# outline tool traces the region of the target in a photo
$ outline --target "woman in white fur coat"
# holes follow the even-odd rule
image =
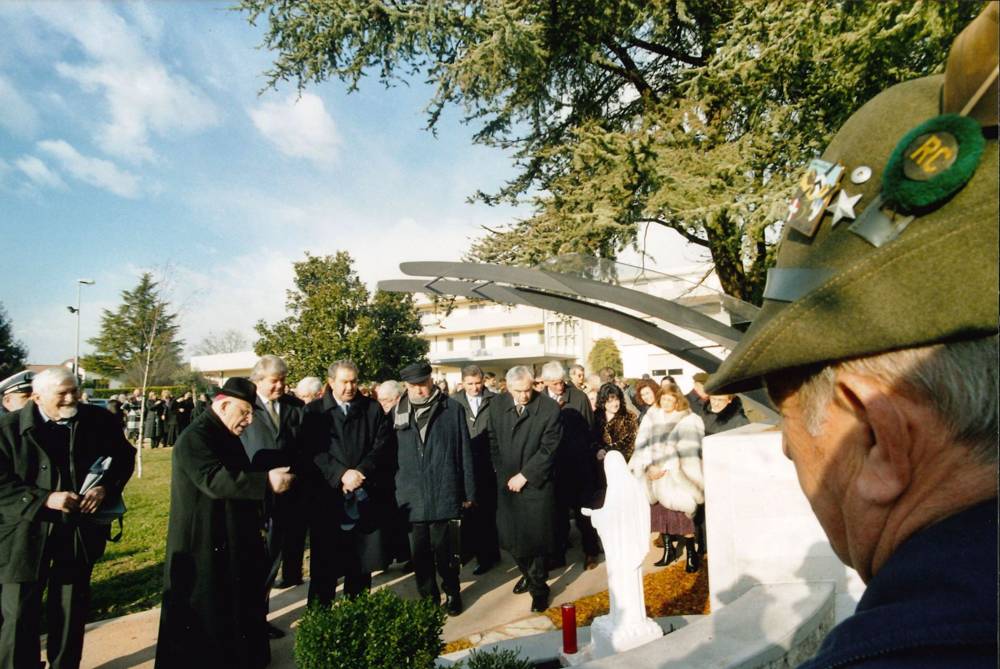
[[[660,533],[664,548],[663,557],[655,564],[659,566],[670,564],[680,556],[675,542],[684,541],[686,557],[686,571],[693,573],[699,569],[700,559],[695,547],[695,529],[693,518],[699,505],[704,502],[704,484],[702,470],[701,451],[705,428],[702,419],[691,411],[687,399],[676,385],[662,387],[656,399],[656,404],[647,411],[639,427],[634,452],[628,466],[634,476],[645,482],[651,505],[651,531]]]

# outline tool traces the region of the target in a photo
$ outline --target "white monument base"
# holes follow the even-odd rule
[[[584,649],[590,653],[591,659],[598,659],[630,650],[660,638],[664,635],[662,628],[652,619],[646,618],[638,624],[615,625],[610,614],[595,618],[590,627],[591,635],[591,643]]]

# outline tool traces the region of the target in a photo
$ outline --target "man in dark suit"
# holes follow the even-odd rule
[[[407,522],[413,566],[419,595],[437,603],[441,600],[436,577],[441,577],[446,599],[445,605],[449,615],[459,615],[463,610],[459,579],[460,559],[457,532],[462,511],[471,507],[476,495],[471,451],[464,407],[443,393],[432,381],[430,363],[421,361],[404,367],[399,374],[406,385],[406,393],[391,413],[397,444],[397,468],[395,476],[395,496],[401,515]]]
[[[371,571],[382,568],[386,558],[383,531],[394,517],[392,430],[390,421],[378,402],[358,393],[358,367],[348,359],[332,363],[328,371],[328,389],[322,398],[307,405],[303,423],[304,447],[311,458],[310,495],[311,578],[308,598],[310,603],[328,604],[333,600],[338,579],[343,576],[345,595],[354,596],[371,587]]]
[[[508,392],[495,398],[490,409],[488,430],[498,489],[498,527],[501,546],[513,556],[522,574],[523,583],[517,583],[516,592],[530,591],[532,598],[531,610],[538,613],[548,608],[549,592],[546,559],[556,548],[555,531],[556,500],[555,495],[554,468],[562,432],[558,403],[533,390],[534,378],[531,369],[516,365],[505,374]]]
[[[291,467],[291,473],[295,475],[302,457],[301,443],[302,402],[284,392],[288,368],[279,356],[265,355],[254,366],[250,379],[256,386],[256,396],[253,408],[253,422],[241,433],[240,438],[252,467],[259,472],[281,467]],[[264,585],[264,594],[268,597],[281,565],[283,580],[281,587],[302,584],[302,566],[306,520],[306,511],[300,486],[296,480],[290,489],[279,495],[270,493],[265,500],[265,524],[267,531],[268,570]],[[273,638],[281,638],[285,633],[272,625],[268,625],[268,634]]]
[[[161,395],[162,402],[161,413],[164,429],[164,443],[167,447],[171,447],[176,443],[179,432],[178,400],[174,398],[170,390],[164,389]]]
[[[593,507],[596,488],[596,441],[593,412],[588,398],[585,393],[567,382],[565,370],[557,360],[543,365],[541,376],[546,388],[545,394],[558,403],[561,411],[562,437],[556,462],[555,476],[557,503],[557,547],[552,557],[553,566],[565,566],[565,554],[569,543],[570,517],[574,518],[581,537],[585,558],[585,568],[589,570],[597,566],[600,549],[598,537],[588,517],[581,513],[581,507]]]
[[[60,367],[47,370],[34,377],[32,398],[20,411],[0,417],[0,552],[6,557],[0,563],[0,576],[3,623],[0,633],[0,667],[39,667],[43,591],[48,590],[47,631],[48,665],[56,669],[71,669],[80,665],[93,564],[103,555],[109,527],[92,519],[105,500],[117,499],[133,471],[136,450],[126,441],[117,419],[102,408],[79,403],[76,376]],[[77,494],[94,463],[110,456],[111,460],[99,483],[83,495]]]
[[[464,408],[470,437],[476,493],[476,503],[467,511],[463,526],[478,563],[472,574],[483,575],[500,561],[496,521],[497,489],[496,476],[491,458],[488,428],[490,407],[497,395],[485,387],[483,370],[474,364],[462,369],[462,389],[451,397]]]

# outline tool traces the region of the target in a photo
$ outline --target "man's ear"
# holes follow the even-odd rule
[[[861,455],[861,467],[855,482],[856,491],[864,500],[877,505],[890,505],[909,487],[912,471],[910,433],[905,404],[895,397],[878,381],[869,377],[851,373],[838,372],[836,384],[837,398],[853,412],[863,436],[857,447],[865,450]]]

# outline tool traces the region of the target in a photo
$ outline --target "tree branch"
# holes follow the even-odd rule
[[[693,56],[682,53],[659,44],[647,41],[637,37],[629,37],[627,41],[630,45],[694,66],[701,66],[705,65],[706,61],[705,57]]]
[[[652,101],[659,102],[659,96],[642,75],[638,67],[625,48],[624,48],[610,40],[604,40],[603,43],[619,60],[623,64],[622,75],[635,85],[639,92],[649,96]]]
[[[711,248],[709,241],[691,233],[682,227],[674,225],[667,221],[657,218],[637,218],[634,222],[639,223],[645,222],[658,224],[676,231],[691,243],[707,248]]]

